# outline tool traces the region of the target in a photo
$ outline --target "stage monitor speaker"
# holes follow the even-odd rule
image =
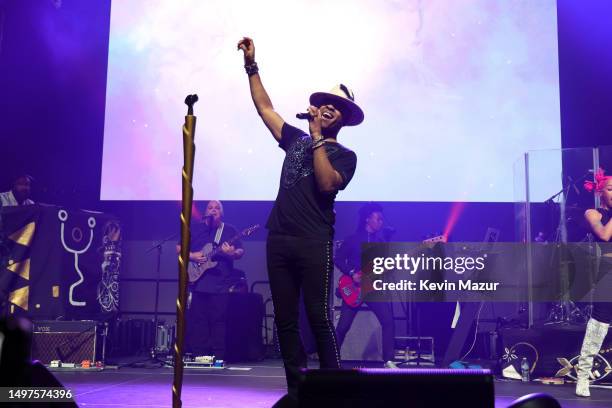
[[[493,376],[489,370],[412,369],[393,370],[389,369],[354,369],[350,370],[305,370],[301,378],[298,391],[300,407],[308,408],[313,407],[318,408],[330,406],[358,408],[391,407],[426,408],[437,407],[494,407],[494,391]]]
[[[66,388],[49,370],[38,361],[34,361],[30,366],[29,370],[31,381],[28,385],[30,387],[43,387]],[[71,401],[55,402],[50,402],[45,405],[55,408],[78,408],[73,396]],[[40,403],[25,403],[22,405],[14,405],[17,406],[35,406]]]
[[[17,388],[24,387],[49,387],[64,388],[61,382],[54,377],[39,361],[30,362],[31,336],[31,326],[28,320],[21,318],[10,317],[5,320],[0,318],[0,386],[5,387]],[[60,408],[73,408],[78,407],[74,400],[69,401],[48,403],[44,405]],[[40,403],[27,402],[29,403],[2,403],[1,406],[14,407],[20,406],[44,406]]]
[[[534,393],[519,398],[511,403],[507,408],[562,408],[559,402],[553,397],[547,394],[541,393]]]
[[[59,360],[64,363],[80,363],[84,360],[97,361],[97,322],[93,321],[33,321],[32,356],[32,360],[38,360],[44,364],[48,364],[53,360]]]

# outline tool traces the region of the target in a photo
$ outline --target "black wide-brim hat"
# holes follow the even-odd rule
[[[319,92],[313,93],[310,97],[310,104],[319,107],[326,104],[331,104],[342,113],[344,127],[345,126],[356,126],[363,122],[364,118],[363,110],[354,102],[354,94],[348,87],[340,83],[329,92]]]

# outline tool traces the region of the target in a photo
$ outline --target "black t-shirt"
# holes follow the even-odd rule
[[[221,253],[211,260],[218,262],[215,267],[207,270],[193,285],[193,289],[198,292],[215,293],[227,293],[229,289],[238,279],[234,271],[233,264],[233,260]],[[204,223],[199,222],[191,225],[191,237],[190,252],[196,252],[201,251],[207,243],[213,243],[213,248],[217,248],[214,244],[217,228],[211,228]],[[219,241],[219,245],[231,239],[237,234],[237,230],[231,225],[224,223],[223,230]],[[242,248],[242,244],[240,240],[236,240],[233,244],[235,248]]]
[[[319,191],[315,179],[313,163],[312,137],[299,129],[285,123],[281,131],[282,136],[279,145],[286,153],[282,169],[278,194],[267,223],[267,227],[271,233],[277,233],[324,240],[333,239],[335,218],[334,203],[337,192],[329,193],[323,193]],[[348,184],[353,176],[356,166],[356,154],[338,143],[326,143],[324,147],[331,164],[341,176],[343,181],[339,189],[343,190]]]

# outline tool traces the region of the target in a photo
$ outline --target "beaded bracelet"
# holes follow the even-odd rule
[[[312,150],[314,150],[322,146],[326,143],[326,140],[324,138],[320,138],[322,139],[319,139],[313,143],[312,148]]]
[[[246,73],[250,76],[258,73],[258,66],[256,62],[252,62],[252,63],[244,66]]]

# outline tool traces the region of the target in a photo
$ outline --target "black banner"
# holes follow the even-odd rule
[[[115,312],[118,308],[118,273],[120,261],[120,235],[116,219],[108,214],[43,205],[2,208],[4,258],[0,270],[0,299],[7,314],[26,314],[33,318],[58,319],[96,319],[104,314]]]

